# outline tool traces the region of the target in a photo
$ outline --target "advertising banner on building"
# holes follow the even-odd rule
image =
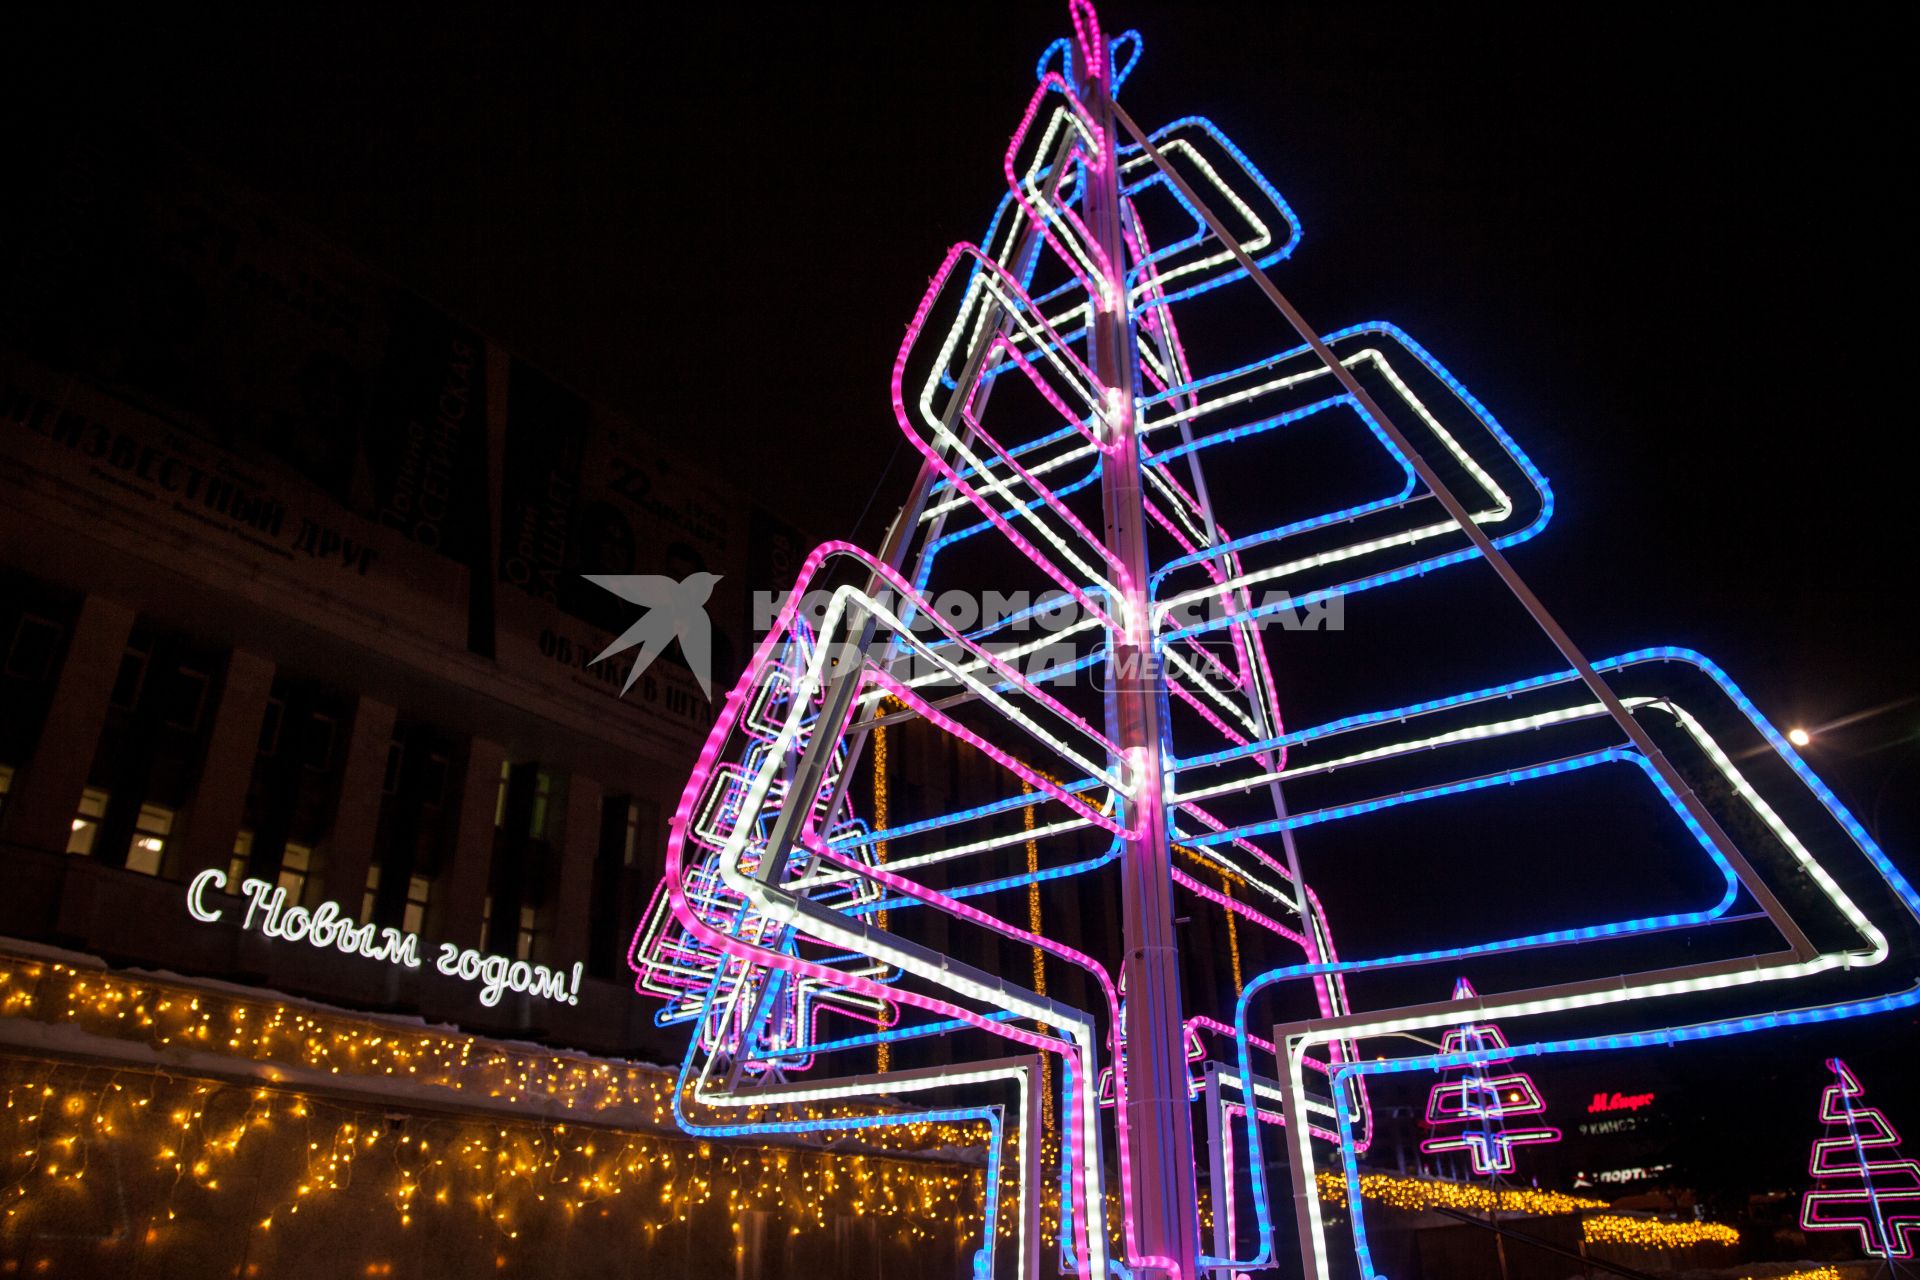
[[[595,664],[594,658],[641,617],[644,611],[582,575],[657,575],[678,582],[703,571],[734,579],[746,562],[747,504],[708,476],[679,462],[629,424],[590,405],[522,361],[514,360],[509,375],[502,487],[498,605],[498,656],[503,666],[619,699],[635,654],[631,650]],[[712,708],[677,643],[646,668],[622,699],[652,736],[678,750],[695,751],[712,721]],[[713,697],[719,697],[744,660],[748,643],[744,598],[736,582],[724,582],[706,601],[712,644]]]
[[[256,582],[282,594],[302,593],[348,604],[441,644],[464,645],[467,629],[465,584],[437,555],[399,533],[344,509],[310,481],[281,467],[253,463],[198,436],[184,432],[83,382],[8,353],[0,354],[0,479],[16,488],[11,501],[25,506],[36,499],[42,515],[158,565],[221,587]]]
[[[713,699],[724,695],[753,648],[754,593],[787,588],[809,546],[798,533],[718,479],[719,461],[670,453],[642,428],[585,400],[206,167],[142,132],[79,129],[15,166],[15,199],[0,215],[12,285],[0,298],[5,454],[26,483],[138,542],[141,530],[188,545],[194,536],[240,560],[248,577],[280,577],[387,616],[386,624],[496,660],[504,673],[587,697],[668,753],[691,756],[712,722],[713,706],[677,642],[624,689],[637,649],[594,662],[644,611],[583,575],[647,575],[682,583],[697,574],[718,575],[705,602]]]

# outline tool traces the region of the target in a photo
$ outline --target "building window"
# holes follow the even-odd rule
[[[272,757],[277,751],[285,709],[285,703],[282,699],[270,697],[264,711],[257,747],[257,755]]]
[[[297,903],[302,900],[310,871],[312,851],[310,847],[290,842],[285,846],[276,885],[286,891],[288,903]]]
[[[402,921],[403,930],[410,933],[419,933],[423,927],[432,886],[429,877],[413,876],[408,881],[408,894]]]
[[[531,962],[537,940],[537,909],[530,906],[522,906],[519,915],[519,926],[516,933],[515,958]]]
[[[107,792],[94,788],[87,788],[83,790],[76,816],[71,823],[71,831],[66,852],[74,854],[91,855],[100,824],[105,814],[109,796]]]
[[[206,672],[183,666],[177,669],[166,725],[170,728],[187,732],[198,730],[205,707],[209,685],[209,676]]]
[[[425,921],[425,915],[431,892],[431,881],[429,877],[413,876],[408,879],[407,896],[402,915],[402,927],[406,932],[419,933]],[[369,868],[359,919],[365,923],[373,920],[381,877],[380,868],[376,865]]]
[[[333,716],[318,711],[310,715],[307,727],[306,757],[304,762],[307,768],[317,771],[325,771],[331,762],[338,723]]]
[[[32,614],[23,614],[17,623],[5,661],[4,671],[7,676],[38,682],[46,679],[52,670],[63,634],[63,628],[53,620]]]
[[[235,842],[228,870],[227,892],[238,894],[243,881],[248,877],[253,845],[254,833],[250,830],[243,829],[236,833]]]
[[[633,867],[636,862],[639,827],[639,805],[637,801],[629,801],[626,810],[622,866]]]
[[[399,791],[405,756],[405,744],[401,739],[390,739],[385,766],[382,791],[386,795],[393,795]]]
[[[9,793],[14,771],[12,767],[8,765],[0,764],[0,812],[4,812],[7,797]]]
[[[550,807],[553,779],[553,775],[543,769],[536,772],[535,791],[529,826],[529,835],[535,839],[546,839],[546,829]]]
[[[446,754],[438,751],[429,751],[420,769],[421,776],[419,787],[421,802],[425,808],[439,808],[444,802],[449,772],[449,761]]]
[[[503,760],[500,771],[496,797],[495,827],[503,828],[512,764]]]
[[[128,849],[126,864],[127,869],[148,875],[158,875],[175,815],[173,811],[159,806],[143,804],[140,809],[133,837]]]
[[[480,934],[482,947],[488,946],[490,938],[490,931],[493,908],[493,900],[492,895],[488,894],[483,899],[481,927]]]
[[[110,706],[121,710],[132,711],[137,706],[145,680],[149,656],[145,651],[129,646],[123,654],[110,697]]]

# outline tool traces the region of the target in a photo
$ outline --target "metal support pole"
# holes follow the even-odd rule
[[[1233,1167],[1225,1158],[1224,1133],[1226,1126],[1223,1120],[1224,1098],[1218,1063],[1209,1062],[1206,1067],[1203,1092],[1208,1142],[1210,1199],[1213,1219],[1211,1232],[1213,1256],[1227,1259],[1233,1257],[1234,1237],[1228,1209],[1232,1201]],[[1213,1268],[1215,1280],[1230,1280],[1232,1268]],[[1247,1097],[1253,1098],[1250,1084],[1243,1089]]]
[[[1108,671],[1111,735],[1122,751],[1131,796],[1125,810],[1131,832],[1120,861],[1126,991],[1126,1051],[1118,1067],[1125,1084],[1125,1126],[1135,1242],[1169,1279],[1194,1280],[1199,1252],[1194,1150],[1187,1085],[1179,964],[1174,927],[1169,829],[1164,802],[1162,692],[1146,590],[1149,566],[1139,447],[1134,433],[1137,356],[1127,288],[1112,104],[1103,59],[1099,75],[1082,86],[1082,99],[1095,114],[1105,153],[1099,166],[1089,166],[1084,201],[1086,220],[1108,262],[1107,305],[1094,297],[1093,370],[1109,396],[1102,487],[1106,544],[1124,570],[1124,599],[1116,602],[1121,627],[1111,641]]]
[[[1030,1065],[1025,1097],[1024,1125],[1020,1154],[1020,1180],[1025,1246],[1019,1261],[1019,1277],[1037,1280],[1043,1276],[1043,1188],[1047,1173],[1044,1155],[1044,1096],[1047,1074],[1044,1055],[1035,1054],[1027,1060]]]
[[[1289,1139],[1287,1149],[1293,1192],[1294,1217],[1304,1263],[1303,1276],[1314,1277],[1316,1259],[1309,1253],[1314,1235],[1313,1221],[1318,1196],[1311,1141],[1296,1141],[1295,1136],[1309,1133],[1304,1089],[1293,1087],[1297,1073],[1295,1064],[1300,1052],[1293,1037],[1282,1037],[1276,1028],[1275,1044],[1282,1092],[1282,1109]],[[1249,1160],[1263,1159],[1262,1151],[1256,1149],[1249,1152]]]

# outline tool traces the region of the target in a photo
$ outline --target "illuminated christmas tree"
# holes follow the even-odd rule
[[[1540,1115],[1546,1106],[1531,1077],[1522,1071],[1496,1069],[1513,1060],[1505,1037],[1495,1024],[1468,1022],[1446,1032],[1443,1053],[1479,1055],[1471,1064],[1450,1066],[1429,1092],[1425,1120],[1437,1135],[1423,1140],[1419,1148],[1426,1153],[1468,1151],[1475,1175],[1511,1174],[1515,1168],[1515,1148],[1520,1145],[1557,1142],[1561,1135],[1557,1127],[1509,1125],[1512,1118]],[[1466,978],[1457,979],[1452,998],[1457,1001],[1478,999],[1478,994]]]
[[[1914,1258],[1915,1235],[1920,1232],[1920,1162],[1899,1156],[1900,1135],[1878,1108],[1860,1105],[1865,1093],[1856,1077],[1840,1058],[1826,1061],[1836,1080],[1824,1089],[1819,1112],[1828,1135],[1813,1142],[1808,1170],[1816,1185],[1803,1194],[1800,1225],[1807,1231],[1856,1231],[1865,1254],[1888,1259]]]
[[[1332,1274],[1315,1166],[1340,1171],[1361,1275],[1371,1276],[1358,1163],[1370,1140],[1369,1075],[1450,1071],[1435,1111],[1480,1169],[1511,1167],[1513,1146],[1553,1135],[1507,1123],[1541,1109],[1495,1021],[1533,1054],[1630,1048],[1899,1008],[1920,1000],[1907,979],[1862,977],[1912,942],[1920,896],[1723,671],[1697,652],[1664,647],[1588,660],[1505,555],[1542,531],[1554,510],[1547,479],[1482,403],[1418,341],[1388,322],[1312,328],[1270,277],[1300,242],[1295,213],[1240,148],[1197,116],[1143,131],[1117,101],[1143,50],[1137,32],[1109,39],[1087,0],[1069,0],[1072,34],[1047,48],[1001,165],[1007,188],[980,241],[951,248],[907,326],[890,387],[897,424],[920,457],[919,475],[877,552],[834,541],[815,550],[717,719],[671,823],[663,880],[630,957],[660,1022],[688,1030],[675,1118],[692,1133],[788,1139],[906,1123],[874,1103],[906,1100],[985,1132],[986,1181],[976,1275],[1172,1278],[1280,1267],[1287,1205],[1307,1275]],[[1447,913],[1447,945],[1342,957],[1333,936],[1378,899],[1324,905],[1302,870],[1315,841],[1344,837],[1386,877],[1421,864],[1412,846],[1373,838],[1375,814],[1470,833],[1520,789],[1584,784],[1601,773],[1643,788],[1715,889],[1703,900],[1599,910],[1588,898],[1536,905],[1541,923]],[[1396,688],[1421,687],[1418,701],[1367,700],[1315,725],[1285,721],[1270,629],[1478,564],[1490,568],[1520,607],[1509,620],[1559,653],[1556,667],[1465,690],[1411,628]],[[1396,1005],[1356,1008],[1345,979],[1553,948],[1552,981],[1477,997],[1467,1029],[1457,1000]],[[1553,812],[1602,827],[1619,805],[1558,799]],[[1343,448],[1370,470],[1337,489],[1324,459]],[[1274,1137],[1283,1142],[1293,1196],[1268,1185]],[[1647,967],[1625,973],[1615,941],[1630,936]],[[882,185],[938,158],[916,146]],[[1728,830],[1762,833],[1763,865]],[[1202,364],[1208,333],[1238,354]],[[1827,984],[1789,1012],[1801,979]],[[1825,860],[1849,860],[1846,893]],[[1797,915],[1822,913],[1818,945]]]

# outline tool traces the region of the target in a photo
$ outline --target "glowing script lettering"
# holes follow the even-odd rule
[[[421,940],[416,934],[371,923],[361,924],[336,903],[324,902],[312,908],[287,904],[285,889],[253,877],[241,883],[239,894],[246,904],[240,927],[279,940],[297,942],[412,969],[421,967]],[[479,984],[481,1005],[492,1008],[508,990],[567,1004],[577,1004],[582,966],[575,962],[570,972],[442,942],[433,962],[437,973]],[[208,904],[208,892],[226,892],[228,877],[225,871],[212,867],[197,874],[188,885],[185,905],[196,921],[214,923],[226,918],[223,907]]]

